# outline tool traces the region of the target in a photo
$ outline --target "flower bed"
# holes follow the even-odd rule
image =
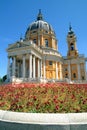
[[[11,84],[0,86],[0,109],[3,110],[8,110],[17,112],[42,113],[76,113],[87,112],[87,84],[75,84],[57,83],[37,84],[31,84],[25,83],[23,84]]]

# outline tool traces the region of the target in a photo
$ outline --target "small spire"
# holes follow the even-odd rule
[[[39,14],[41,14],[41,9],[39,9]]]
[[[23,42],[22,33],[20,37],[20,42]]]
[[[37,20],[43,20],[43,15],[42,17],[41,9],[39,9],[39,14],[38,12]]]
[[[69,23],[69,30],[68,34],[71,34],[69,35],[74,34],[74,31],[72,29],[71,23]]]
[[[69,31],[71,32],[72,31],[71,22],[69,25]]]

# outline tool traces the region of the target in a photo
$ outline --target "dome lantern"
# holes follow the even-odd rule
[[[68,34],[71,35],[75,33],[72,31],[72,27],[70,23],[69,27],[69,31]]]
[[[43,16],[41,12],[41,9],[39,9],[39,14],[38,12],[37,20],[43,20]]]

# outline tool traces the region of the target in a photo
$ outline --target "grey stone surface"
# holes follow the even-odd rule
[[[53,114],[33,113],[22,113],[14,112],[4,111],[0,110],[0,130],[87,130],[87,113],[77,113],[61,114],[55,114],[51,113]]]
[[[16,123],[6,122],[0,121],[0,130],[87,130],[87,124],[85,124],[80,125],[80,124],[75,125],[75,124],[71,125],[67,124],[69,125],[58,125],[60,124],[56,125],[50,125],[44,124],[46,125],[40,124],[26,124]]]

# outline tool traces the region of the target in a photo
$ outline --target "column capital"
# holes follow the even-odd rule
[[[33,55],[33,58],[35,58],[35,55]]]

